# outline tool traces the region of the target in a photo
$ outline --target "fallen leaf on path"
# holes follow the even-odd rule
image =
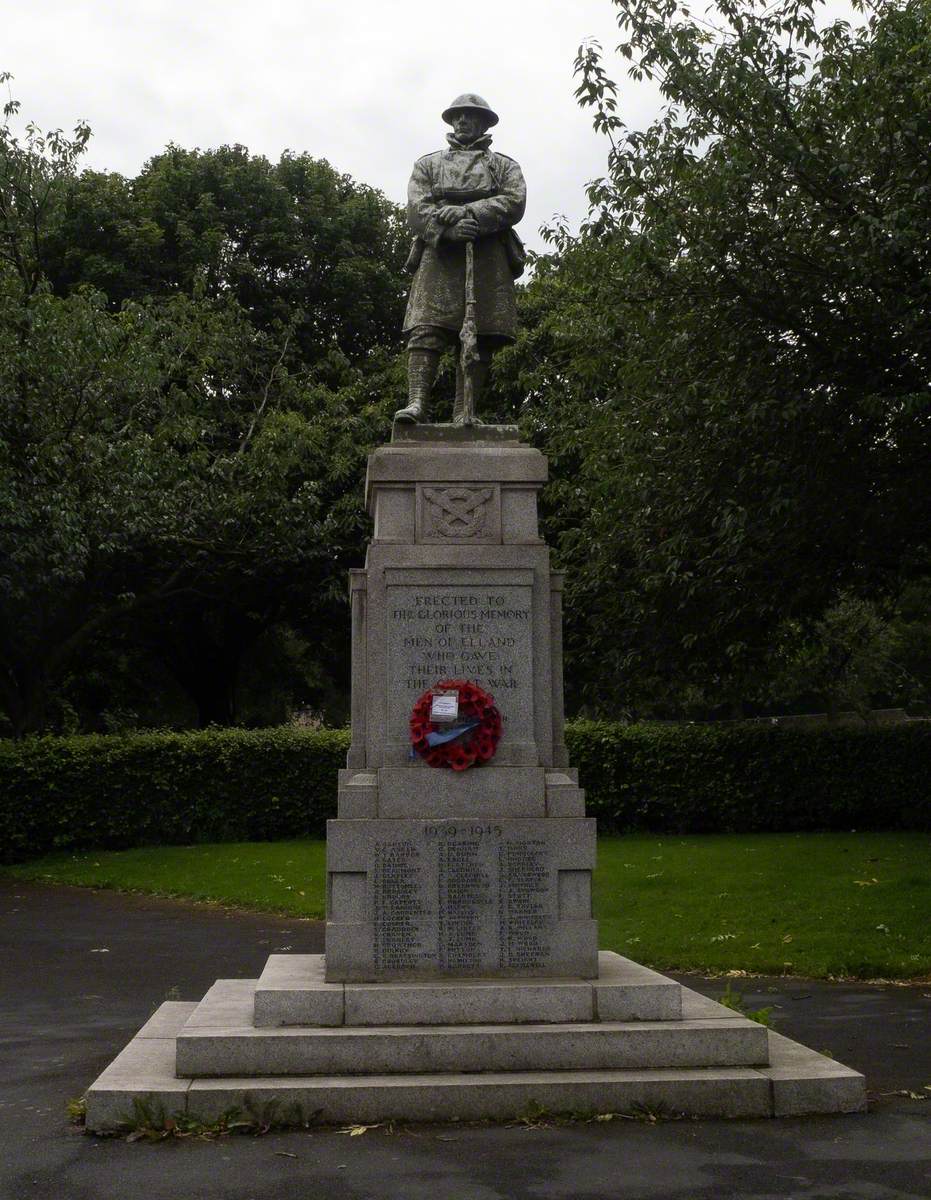
[[[373,1129],[381,1127],[381,1123],[367,1125],[365,1124],[353,1124],[337,1131],[342,1134],[347,1134],[352,1137],[359,1136]]]

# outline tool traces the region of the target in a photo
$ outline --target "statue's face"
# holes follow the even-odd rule
[[[451,124],[456,137],[459,141],[468,144],[483,134],[488,127],[488,122],[481,112],[473,109],[461,109],[451,113]]]

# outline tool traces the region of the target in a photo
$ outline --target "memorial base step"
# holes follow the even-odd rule
[[[214,1121],[234,1109],[258,1121],[292,1127],[316,1123],[371,1123],[389,1120],[417,1122],[478,1119],[511,1120],[531,1113],[572,1114],[647,1112],[669,1116],[738,1118],[857,1112],[865,1109],[865,1089],[862,1075],[768,1030],[768,1067],[483,1072],[470,1074],[451,1072],[425,1074],[202,1079],[180,1078],[175,1075],[176,1039],[198,1005],[167,1001],[90,1088],[87,1095],[87,1126],[90,1131],[107,1132],[134,1125],[142,1110],[154,1121],[182,1114],[193,1120]]]
[[[674,981],[613,952],[600,951],[598,979],[458,979],[449,981],[377,983],[326,983],[324,955],[271,954],[255,989],[254,1024],[258,1027],[314,1025],[327,1026],[360,1026],[554,1023],[604,1021],[661,1021],[681,1018],[681,988]]]
[[[252,1021],[256,981],[223,979],[214,984],[177,1036],[177,1074],[189,1077],[394,1074],[536,1070],[619,1069],[739,1066],[766,1065],[767,1033],[762,1026],[728,1010],[728,1017],[637,1022],[589,1021],[540,1024],[427,1025],[256,1028]]]

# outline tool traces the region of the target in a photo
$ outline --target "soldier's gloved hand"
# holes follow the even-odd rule
[[[461,220],[465,213],[464,207],[460,206],[447,205],[440,208],[436,215],[439,222],[446,226],[451,226]]]
[[[446,230],[444,235],[447,239],[457,242],[475,241],[479,234],[479,225],[472,216],[465,216],[456,224]]]

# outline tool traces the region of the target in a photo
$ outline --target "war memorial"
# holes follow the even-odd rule
[[[512,1118],[535,1108],[556,1113],[654,1111],[702,1117],[760,1117],[858,1111],[865,1107],[864,1077],[614,952],[600,951],[591,894],[597,837],[563,739],[561,577],[538,531],[537,501],[548,463],[509,426],[482,424],[475,415],[491,356],[515,334],[514,282],[524,257],[513,227],[524,213],[524,183],[517,163],[489,148],[497,116],[480,96],[459,96],[442,115],[452,128],[447,147],[416,162],[408,195],[414,276],[408,308],[409,400],[396,415],[390,441],[370,455],[365,489],[374,528],[364,568],[351,572],[352,742],[338,785],[338,816],[328,823],[326,954],[271,954],[260,978],[218,980],[199,1003],[165,1002],[87,1093],[87,1128],[106,1132],[131,1117],[135,1100],[154,1110],[211,1120],[235,1107],[285,1123]],[[431,390],[442,353],[450,346],[460,356],[452,423],[430,423]]]

